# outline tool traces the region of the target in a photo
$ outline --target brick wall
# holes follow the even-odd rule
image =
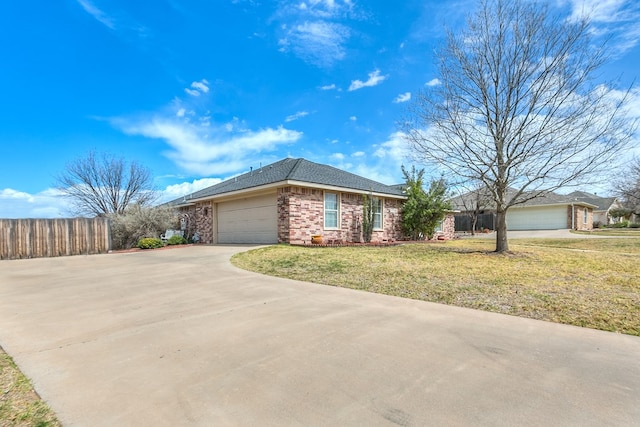
[[[455,238],[455,217],[453,213],[447,213],[444,218],[443,223],[442,230],[440,234],[444,235],[445,239],[449,240]]]
[[[580,230],[587,231],[593,230],[593,209],[582,207],[576,208],[576,230]],[[584,214],[585,210],[587,213],[587,221],[585,224],[584,218]]]
[[[213,222],[213,203],[210,201],[205,201],[203,202],[199,202],[194,205],[180,208],[180,215],[187,218],[187,237],[191,238],[196,231],[200,238],[199,243],[214,243]]]
[[[282,243],[309,243],[311,239],[311,235],[319,234],[323,234],[323,218],[324,194],[322,190],[291,186],[278,189],[278,241]]]
[[[401,240],[403,236],[401,228],[401,209],[403,201],[395,199],[385,199],[383,209],[383,219],[385,234],[379,237],[383,240],[385,239],[390,240]]]
[[[353,193],[340,193],[340,229],[333,230],[324,228],[324,190],[291,186],[278,189],[278,241],[299,244],[310,243],[312,235],[321,235],[324,241],[333,240],[340,240],[344,242],[362,242],[362,195]],[[374,230],[372,237],[372,242],[379,242],[399,239],[401,235],[400,231],[399,220],[400,201],[392,199],[385,199],[383,203],[383,230]]]
[[[570,205],[568,208],[568,215],[569,219],[568,228],[570,228],[573,223],[573,230],[589,231],[593,229],[593,212],[592,208],[586,208],[582,206],[574,206],[573,209]],[[584,212],[585,208],[587,211],[587,220],[585,224],[584,220]],[[571,222],[571,218],[572,210],[574,215],[573,222]]]
[[[214,243],[213,222],[213,203],[210,201],[196,203],[195,210],[196,226],[200,239],[200,243]]]

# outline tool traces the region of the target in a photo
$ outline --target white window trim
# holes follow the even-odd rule
[[[323,191],[323,229],[328,230],[341,230],[341,193],[337,192],[327,191]],[[336,195],[337,205],[337,210],[336,227],[328,227],[326,223],[326,194],[332,194]]]
[[[588,220],[588,210],[585,206],[583,214],[583,223],[586,224],[587,224]]]
[[[384,230],[384,199],[379,197],[373,197],[373,200],[376,200],[380,201],[380,227],[373,227],[373,230],[377,231],[381,231]],[[374,220],[374,225],[375,223],[375,218]]]

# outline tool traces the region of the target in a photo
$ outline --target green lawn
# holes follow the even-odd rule
[[[386,247],[299,247],[280,245],[258,249],[236,255],[231,260],[236,266],[265,274],[410,298],[478,309],[635,335],[640,335],[640,238],[613,239],[510,239],[511,254],[499,255],[491,252],[496,242],[485,239],[468,239],[439,243],[425,243]]]

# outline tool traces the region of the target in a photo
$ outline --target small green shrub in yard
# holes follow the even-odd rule
[[[164,245],[161,239],[157,238],[143,238],[139,240],[137,247],[141,249],[153,249],[163,247]]]
[[[611,225],[612,228],[627,228],[629,225],[629,221],[624,220],[617,223]]]
[[[167,245],[175,245],[186,244],[187,242],[187,240],[183,237],[184,236],[174,235],[167,240]]]

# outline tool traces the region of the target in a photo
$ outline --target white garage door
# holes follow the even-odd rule
[[[277,243],[277,199],[275,194],[271,194],[255,197],[219,203],[217,213],[218,211],[218,243],[253,243],[268,244]]]
[[[512,208],[507,211],[507,226],[508,230],[543,230],[564,229],[568,228],[568,214],[566,206],[556,206],[552,207],[540,207]]]

